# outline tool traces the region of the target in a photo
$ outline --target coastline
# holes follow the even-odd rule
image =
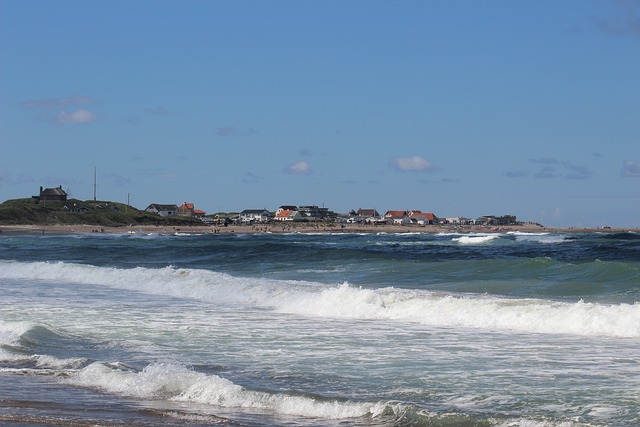
[[[297,223],[277,224],[270,223],[262,225],[232,225],[220,227],[204,225],[200,226],[182,227],[143,225],[112,227],[79,224],[75,225],[0,225],[0,235],[9,234],[92,234],[98,233],[113,234],[159,234],[164,235],[185,234],[190,235],[203,234],[222,235],[245,234],[274,233],[301,233],[308,234],[321,233],[325,234],[350,233],[458,233],[462,234],[481,233],[503,233],[512,232],[535,233],[552,233],[625,232],[640,232],[638,228],[596,228],[548,227],[532,224],[493,227],[483,226],[419,225],[380,225],[358,224],[337,224],[321,225]]]

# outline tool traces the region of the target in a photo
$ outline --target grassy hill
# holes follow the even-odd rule
[[[31,199],[15,199],[6,201],[0,205],[0,225],[74,225],[78,224],[108,226],[151,225],[184,226],[193,226],[204,225],[201,221],[195,218],[174,216],[170,217],[165,217],[139,210],[121,203],[104,201],[83,201],[72,199],[65,202],[57,201],[48,201],[44,203],[39,203]]]

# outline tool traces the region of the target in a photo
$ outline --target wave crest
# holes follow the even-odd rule
[[[96,362],[81,370],[74,376],[64,381],[78,386],[98,388],[111,393],[142,399],[166,399],[175,401],[204,404],[232,408],[241,408],[283,415],[291,415],[329,419],[339,419],[360,417],[368,415],[374,417],[383,414],[389,405],[381,402],[372,403],[321,399],[315,397],[290,394],[250,390],[217,375],[209,375],[194,371],[186,367],[171,364],[157,363],[149,365],[139,372],[117,366]]]
[[[465,327],[533,333],[613,336],[618,337],[640,337],[640,303],[603,304],[580,301],[575,303],[551,301],[540,299],[513,299],[482,295],[453,294],[449,293],[391,288],[373,289],[354,287],[348,284],[328,285],[315,282],[238,277],[212,271],[169,267],[158,269],[143,268],[121,269],[62,263],[35,263],[1,262],[0,278],[57,280],[104,286],[144,293],[200,300],[220,304],[240,304],[262,307],[284,313],[308,316],[409,322],[436,327]]]

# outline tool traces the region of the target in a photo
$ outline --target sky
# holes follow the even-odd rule
[[[186,0],[77,1],[0,0],[0,201],[37,195],[40,187],[63,187],[73,199],[92,200],[95,176],[97,199],[127,203],[142,210],[152,203],[181,204],[186,201],[209,213],[261,209],[275,210],[281,205],[319,205],[344,214],[352,209],[419,210],[445,217],[513,214],[520,220],[562,227],[640,227],[640,0],[421,0],[224,1]]]

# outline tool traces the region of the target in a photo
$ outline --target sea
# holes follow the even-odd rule
[[[0,426],[454,426],[640,426],[640,233],[602,232],[410,233],[112,234],[0,234]]]

